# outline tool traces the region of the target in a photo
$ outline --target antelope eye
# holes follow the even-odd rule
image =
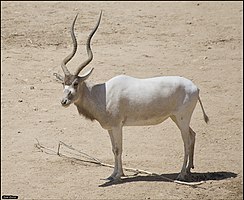
[[[77,87],[78,86],[78,82],[75,82],[74,85],[74,87]]]

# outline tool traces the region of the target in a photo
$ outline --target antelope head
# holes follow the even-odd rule
[[[93,58],[93,54],[92,52],[90,43],[92,38],[98,27],[100,23],[102,14],[102,11],[101,11],[97,24],[88,37],[87,41],[86,46],[88,57],[88,59],[79,65],[77,69],[74,74],[71,74],[66,65],[73,57],[75,54],[77,50],[77,41],[74,32],[74,27],[77,17],[78,13],[73,21],[71,28],[71,36],[73,43],[73,51],[66,57],[64,59],[61,64],[61,67],[64,73],[64,78],[59,78],[62,77],[54,73],[58,79],[62,79],[64,89],[63,92],[63,97],[61,101],[62,106],[67,107],[71,104],[76,102],[79,98],[79,89],[84,82],[91,74],[93,70],[93,68],[91,69],[86,73],[82,75],[78,75],[85,66],[86,66],[91,62]]]

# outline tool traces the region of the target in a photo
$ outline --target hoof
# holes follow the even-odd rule
[[[111,182],[117,182],[121,181],[121,176],[109,176],[109,177],[105,179]]]
[[[108,180],[108,183],[116,184],[121,182],[122,181],[121,178],[111,177],[110,177],[106,180]]]
[[[177,180],[181,181],[185,181],[186,179],[187,174],[183,174],[181,173],[177,176]]]
[[[125,176],[123,172],[121,173],[112,173],[108,178],[104,179],[112,182],[113,181],[121,181],[121,177],[125,177]]]
[[[189,168],[186,169],[186,174],[189,175],[191,174],[191,169]]]
[[[186,182],[191,181],[192,181],[193,178],[191,173],[182,174],[180,173],[177,178],[177,180],[182,181],[188,181]]]
[[[114,177],[113,176],[109,176],[109,177],[104,180],[106,180],[113,181],[114,179]]]
[[[191,175],[191,169],[194,169],[194,166],[190,166],[192,167],[187,167],[186,170],[187,175]]]

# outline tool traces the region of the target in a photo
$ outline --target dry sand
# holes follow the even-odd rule
[[[243,120],[242,115],[243,105],[242,90],[243,78],[242,74],[243,32],[242,26],[243,2],[39,2],[5,2],[1,1],[1,49],[2,55],[1,70],[1,194],[19,195],[19,199],[190,199],[242,199],[243,195],[242,183],[243,179],[242,161],[243,149]],[[78,52],[68,66],[72,72],[86,57],[85,44],[87,36],[95,24],[101,8],[104,12],[101,24],[92,42],[94,59],[87,69],[94,66],[95,70],[89,81],[96,83],[104,82],[117,75],[122,74],[138,77],[152,77],[162,75],[178,75],[191,79],[201,90],[200,94],[206,111],[210,118],[210,124],[205,124],[199,104],[197,105],[192,118],[191,125],[197,134],[196,138],[194,175],[208,181],[199,187],[194,188],[164,181],[156,177],[141,175],[130,176],[119,184],[106,185],[104,179],[112,173],[112,169],[84,162],[74,162],[57,156],[46,154],[35,148],[36,138],[44,145],[55,150],[60,140],[107,163],[114,164],[109,137],[106,131],[101,128],[98,122],[91,122],[80,116],[73,105],[66,109],[60,106],[60,98],[62,94],[62,85],[56,82],[52,74],[56,72],[61,73],[60,61],[71,51],[72,47],[69,29],[75,14],[80,13],[75,29],[79,44]],[[170,119],[159,125],[144,127],[125,127],[123,161],[125,167],[133,167],[159,173],[175,179],[181,168],[183,160],[183,143],[178,129]]]

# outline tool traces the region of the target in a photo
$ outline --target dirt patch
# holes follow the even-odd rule
[[[1,174],[2,186],[1,195],[18,195],[20,199],[186,199],[243,199],[243,188],[242,153],[243,121],[242,114],[243,106],[242,87],[243,81],[242,70],[243,54],[242,2],[24,2],[1,2],[1,49],[2,53],[1,78],[1,137],[1,157],[2,169]],[[69,29],[74,16],[79,13],[75,30],[79,45],[77,54],[68,66],[72,72],[86,57],[85,44],[87,36],[96,23],[100,10],[104,11],[101,24],[91,43],[95,58],[89,66],[96,68],[89,80],[95,83],[104,82],[116,75],[123,74],[138,77],[150,77],[162,75],[178,75],[191,79],[200,89],[200,95],[210,120],[209,126],[204,123],[200,106],[198,104],[193,115],[191,125],[197,134],[195,154],[195,167],[193,174],[196,180],[207,180],[204,184],[195,188],[175,184],[150,176],[132,176],[117,184],[101,186],[106,182],[102,179],[109,176],[112,170],[89,163],[75,163],[57,156],[42,153],[35,148],[36,138],[42,143],[51,148],[55,148],[59,140],[63,141],[108,163],[113,164],[113,158],[109,136],[97,122],[91,122],[80,116],[74,106],[65,109],[60,106],[60,99],[62,92],[62,85],[56,82],[53,75],[54,71],[61,74],[60,61],[71,51],[72,47]],[[180,170],[183,160],[183,143],[179,131],[172,121],[168,120],[159,125],[146,127],[124,127],[124,147],[123,158],[124,166],[138,168],[159,173],[172,178],[176,177]]]

